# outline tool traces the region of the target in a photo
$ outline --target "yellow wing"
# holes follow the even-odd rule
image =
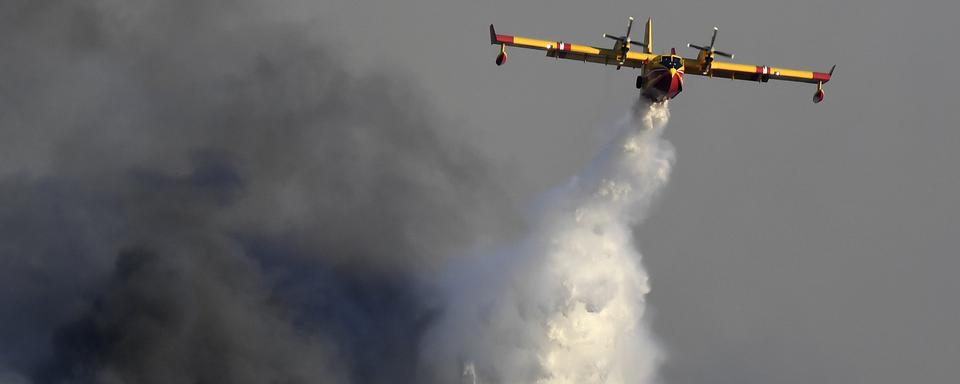
[[[703,70],[703,64],[696,59],[684,58],[685,75],[694,75],[752,81],[766,82],[772,79],[799,82],[818,84],[826,83],[830,80],[832,72],[828,73],[805,71],[774,67],[741,64],[718,61],[714,61],[707,71]]]
[[[490,31],[491,44],[504,46],[513,46],[530,49],[545,50],[548,57],[552,57],[579,61],[600,63],[608,65],[618,65],[626,67],[639,68],[657,55],[647,53],[628,51],[625,57],[621,59],[619,52],[610,49],[598,48],[590,46],[568,43],[560,41],[551,41],[527,38],[515,36],[497,34],[491,24]],[[497,61],[500,65],[507,57],[503,50]]]

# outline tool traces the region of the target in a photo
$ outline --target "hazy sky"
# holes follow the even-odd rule
[[[668,383],[950,383],[960,375],[960,283],[954,276],[960,269],[960,203],[960,113],[956,93],[960,83],[949,68],[960,60],[957,2],[851,1],[500,1],[466,2],[417,0],[413,1],[338,1],[316,14],[294,16],[316,18],[318,31],[342,46],[342,54],[361,68],[392,66],[414,78],[456,123],[453,128],[517,179],[508,188],[520,202],[574,174],[607,136],[604,130],[633,101],[635,72],[544,58],[542,53],[513,49],[504,68],[492,64],[498,48],[488,45],[486,26],[493,22],[502,33],[606,46],[602,33],[622,33],[627,16],[654,17],[654,47],[661,52],[675,46],[687,57],[695,53],[684,44],[707,42],[713,25],[720,25],[718,48],[736,53],[739,62],[825,71],[837,63],[836,79],[827,85],[825,103],[812,105],[813,85],[771,82],[764,85],[689,77],[684,93],[671,103],[672,119],[666,135],[677,147],[677,164],[673,179],[653,216],[637,232],[653,281],[654,328],[670,352],[664,375]]]

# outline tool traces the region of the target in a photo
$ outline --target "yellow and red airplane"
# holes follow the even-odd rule
[[[835,66],[827,73],[796,70],[784,68],[733,63],[714,60],[717,55],[732,59],[735,55],[714,49],[718,28],[714,28],[713,36],[709,46],[687,45],[700,51],[696,59],[684,58],[677,55],[675,48],[668,54],[657,55],[653,52],[652,33],[652,18],[646,22],[645,38],[643,42],[632,41],[630,35],[634,19],[630,17],[626,34],[622,36],[603,34],[604,37],[615,40],[613,48],[607,49],[558,41],[551,41],[497,34],[492,23],[490,27],[491,44],[500,45],[500,52],[496,59],[496,65],[502,65],[507,61],[506,46],[513,46],[530,49],[545,50],[548,57],[599,63],[616,66],[618,70],[622,67],[641,68],[642,74],[638,76],[636,84],[642,95],[655,102],[662,102],[676,97],[683,89],[683,75],[687,74],[762,82],[766,82],[772,79],[817,84],[817,90],[813,98],[813,103],[820,103],[824,98],[823,84],[831,79]],[[642,48],[642,52],[631,51],[632,44]]]

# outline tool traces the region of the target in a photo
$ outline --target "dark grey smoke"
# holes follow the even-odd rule
[[[414,382],[419,337],[438,312],[418,289],[422,277],[481,235],[501,235],[508,207],[483,164],[462,145],[441,134],[442,118],[431,114],[408,84],[390,73],[351,77],[305,26],[274,22],[260,15],[270,2],[215,0],[119,1],[9,0],[0,5],[0,355],[0,381],[47,383],[201,383]]]

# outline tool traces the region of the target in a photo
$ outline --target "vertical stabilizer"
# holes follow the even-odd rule
[[[653,53],[652,29],[652,17],[647,20],[645,31],[644,50],[645,53]]]

